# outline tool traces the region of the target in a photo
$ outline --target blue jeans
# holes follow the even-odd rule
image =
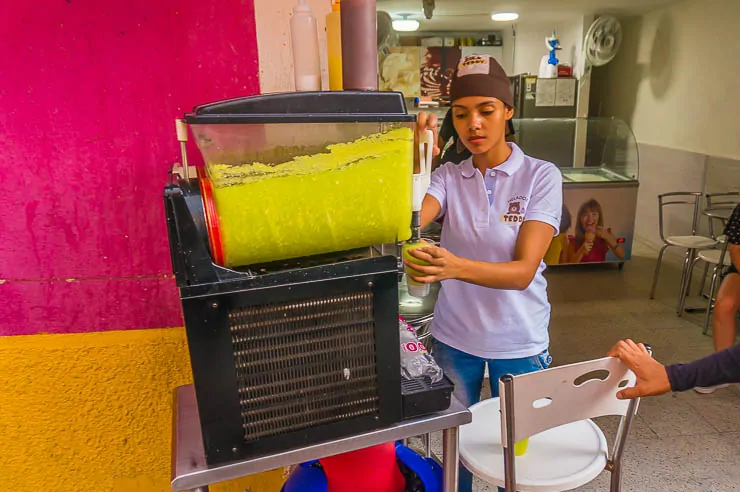
[[[431,344],[432,349],[431,353],[439,366],[455,385],[454,396],[468,408],[479,401],[484,377],[486,363],[488,365],[489,381],[492,397],[499,397],[498,381],[505,374],[519,375],[549,368],[552,359],[547,349],[536,356],[516,359],[485,359],[458,350],[433,338]],[[459,492],[472,492],[472,473],[460,464],[459,483]]]

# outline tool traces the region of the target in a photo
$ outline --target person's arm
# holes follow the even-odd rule
[[[442,206],[436,197],[430,194],[426,194],[423,200],[421,214],[421,229],[424,229],[439,216],[442,210]]]
[[[735,269],[740,270],[740,244],[730,244],[728,250],[730,254],[730,258]]]
[[[625,256],[625,251],[623,245],[619,243],[617,239],[610,229],[600,229],[597,236],[604,240],[608,247],[619,259],[623,259]]]
[[[674,364],[666,366],[666,371],[670,382],[670,386],[673,391],[684,391],[696,387],[709,387],[727,383],[735,383],[740,382],[740,345],[736,344],[729,348],[693,362],[686,364]]]
[[[419,265],[406,260],[407,264],[414,270],[425,275],[420,277],[412,276],[412,279],[421,283],[431,283],[449,279],[455,279],[490,288],[513,290],[525,290],[533,279],[552,240],[559,227],[562,210],[562,175],[555,166],[551,165],[544,169],[541,175],[537,177],[524,222],[520,227],[512,262],[482,262],[459,257],[444,248],[431,246],[412,250],[408,254],[429,264]],[[434,188],[430,185],[430,195]],[[444,165],[439,171],[445,170]]]
[[[430,223],[446,212],[446,182],[449,169],[449,165],[443,165],[432,172],[428,189],[422,202],[421,217],[421,230],[425,229]]]
[[[637,384],[633,387],[620,391],[617,396],[622,399],[629,399],[639,397],[660,395],[673,391],[677,392],[685,391],[694,387],[709,387],[725,383],[735,383],[740,382],[740,343],[729,348],[688,364],[674,364],[666,366],[653,359],[643,344],[637,344],[631,340],[624,340],[619,342],[608,352],[607,356],[619,358],[636,376]]]
[[[409,255],[428,263],[428,266],[416,264],[406,260],[407,266],[425,275],[420,277],[412,276],[413,280],[422,283],[432,283],[450,279],[455,279],[490,288],[513,290],[524,290],[529,286],[552,239],[554,230],[552,225],[536,221],[527,221],[521,227],[518,237],[513,261],[496,263],[477,261],[456,256],[444,248],[432,246],[409,250]]]
[[[492,263],[462,259],[462,268],[456,278],[466,282],[486,287],[499,289],[524,290],[530,285],[553,238],[554,227],[547,223],[535,221],[527,221],[522,224],[517,239],[513,261],[502,263]]]

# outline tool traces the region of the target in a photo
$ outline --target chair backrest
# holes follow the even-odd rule
[[[665,237],[668,235],[665,230],[664,209],[669,206],[676,206],[680,205],[685,207],[690,206],[694,209],[691,218],[691,235],[696,235],[698,224],[700,208],[702,196],[702,192],[672,192],[662,194],[658,196],[659,206],[659,230],[661,239],[665,241]]]
[[[725,192],[721,193],[713,193],[705,195],[706,201],[706,207],[705,212],[721,210],[731,212],[740,202],[740,192]],[[716,235],[714,229],[714,220],[722,220],[720,218],[710,216],[708,221],[710,236],[716,239]],[[723,230],[725,221],[723,219]]]
[[[740,192],[724,192],[722,193],[711,193],[705,195],[706,201],[706,208],[709,209],[732,209],[740,203]]]
[[[634,385],[636,380],[634,374],[618,359],[609,357],[601,359],[568,365],[516,376],[504,376],[499,383],[502,433],[502,442],[505,448],[509,447],[507,436],[507,410],[513,408],[513,442],[518,442],[540,432],[562,425],[586,419],[609,415],[627,416],[630,401],[617,399],[616,395],[619,390]],[[506,384],[512,384],[511,392],[506,391]],[[513,395],[513,403],[506,400],[509,394]]]

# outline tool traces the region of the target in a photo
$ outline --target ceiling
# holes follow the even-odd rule
[[[431,20],[426,19],[422,10],[422,0],[377,0],[377,8],[388,12],[394,19],[399,18],[399,14],[412,14],[408,17],[421,21],[420,30],[462,30],[473,31],[484,30],[488,31],[504,29],[508,23],[494,22],[489,18],[492,12],[516,12],[521,16],[517,22],[552,22],[571,19],[575,16],[610,13],[615,14],[639,14],[674,3],[678,0],[463,0],[435,0],[434,14]]]

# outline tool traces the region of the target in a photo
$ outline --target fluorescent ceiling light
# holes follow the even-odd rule
[[[518,19],[519,17],[518,13],[507,12],[502,12],[500,13],[495,13],[491,15],[492,20],[504,22],[505,21],[513,21]]]
[[[415,31],[419,29],[420,25],[419,21],[412,19],[406,18],[411,14],[401,14],[402,19],[394,20],[392,22],[393,29],[397,31],[406,32]]]

